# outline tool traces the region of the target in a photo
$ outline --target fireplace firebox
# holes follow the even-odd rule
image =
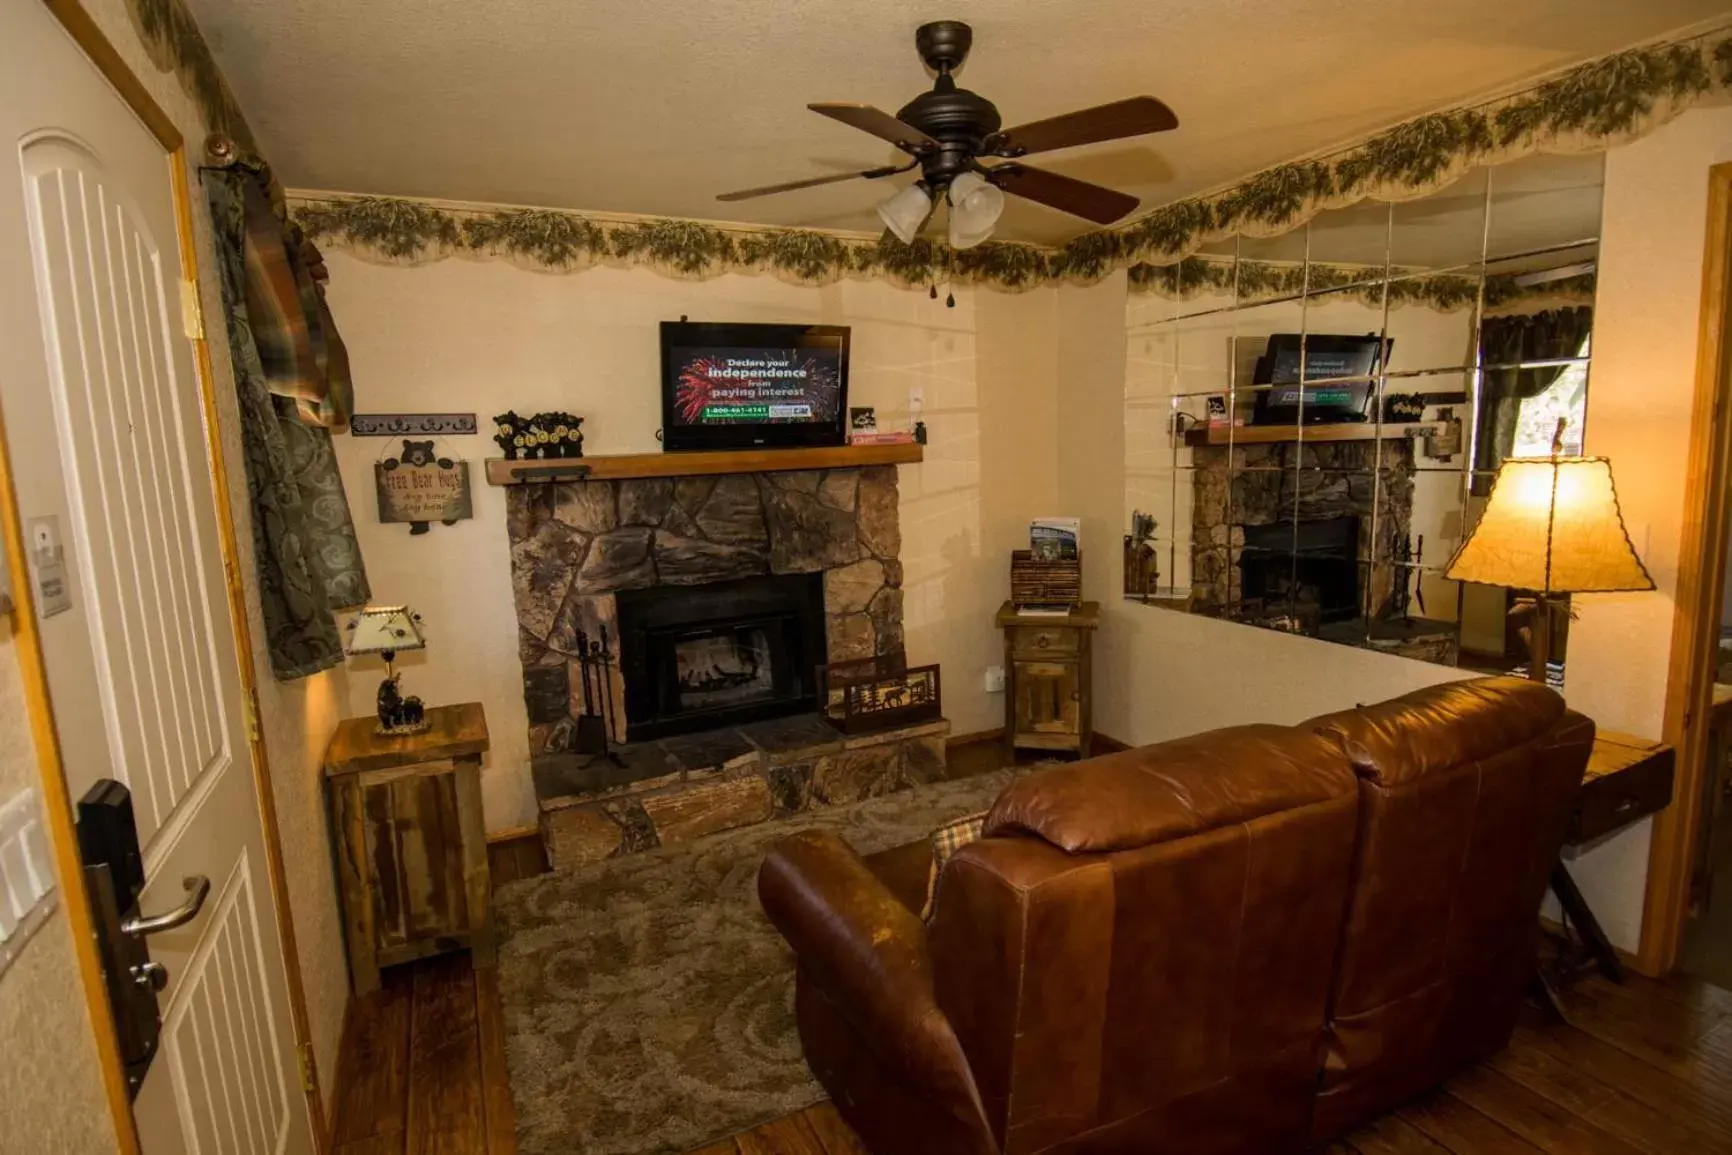
[[[628,741],[636,742],[811,711],[817,709],[816,669],[827,661],[823,574],[813,573],[753,577],[694,586],[661,586],[617,592],[617,605]]]
[[[1360,614],[1359,517],[1343,516],[1244,527],[1244,547],[1239,558],[1244,603],[1260,606],[1263,613],[1310,619],[1319,624],[1351,620]]]

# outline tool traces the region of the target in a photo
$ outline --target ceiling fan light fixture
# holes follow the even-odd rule
[[[967,249],[979,245],[991,236],[1004,209],[1005,197],[1002,191],[978,173],[965,171],[952,181],[948,195],[950,204],[949,225],[949,240],[954,249]]]
[[[905,244],[912,243],[931,214],[933,207],[932,198],[918,182],[901,190],[877,206],[877,212],[887,228]]]

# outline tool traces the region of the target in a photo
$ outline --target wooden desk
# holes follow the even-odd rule
[[[1569,922],[1582,940],[1579,953],[1561,947],[1559,960],[1542,978],[1549,990],[1567,983],[1583,970],[1596,968],[1613,981],[1622,981],[1622,967],[1615,950],[1568,871],[1564,861],[1583,846],[1664,809],[1672,800],[1676,753],[1669,745],[1612,731],[1600,731],[1596,739],[1567,831],[1562,854],[1553,867],[1549,882]]]
[[[331,740],[325,760],[352,982],[357,995],[378,989],[380,968],[468,946],[478,967],[492,966],[495,954],[485,833],[479,783],[480,760],[490,741],[480,703],[429,708],[430,731],[400,738],[378,735],[374,716],[344,720]]]

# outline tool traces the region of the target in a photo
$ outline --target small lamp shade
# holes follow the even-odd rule
[[[954,179],[949,189],[950,213],[949,236],[952,247],[962,250],[978,246],[991,236],[1005,207],[1004,193],[977,173],[965,171]]]
[[[1501,586],[1547,594],[1653,590],[1654,584],[1634,549],[1621,517],[1609,461],[1604,457],[1509,458],[1500,466],[1483,516],[1447,568],[1445,576],[1453,580]]]
[[[877,207],[877,211],[886,226],[905,244],[912,243],[933,211],[933,202],[926,190],[917,182],[902,189]]]
[[[362,610],[351,625],[351,631],[346,653],[350,655],[405,651],[425,648],[426,643],[420,631],[418,617],[405,606],[369,606]]]

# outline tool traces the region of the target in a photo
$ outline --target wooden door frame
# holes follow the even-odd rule
[[[12,560],[12,633],[35,751],[45,824],[48,828],[107,1101],[121,1153],[139,1155],[140,1146],[94,935],[95,927],[78,851],[73,805],[66,777],[25,558],[27,554],[4,419],[0,413],[0,545]],[[329,1149],[329,1137],[310,1057],[310,1030],[265,745],[258,724],[258,701],[250,622],[239,576],[239,557],[218,414],[215,379],[208,343],[202,334],[191,340],[200,394],[229,613],[235,637],[244,710],[248,710],[251,771],[258,796],[269,885],[283,952],[293,1032],[308,1077],[301,1078],[316,1150],[321,1155]],[[199,286],[199,270],[185,139],[78,0],[40,0],[164,149],[170,170],[182,280]]]
[[[1700,801],[1709,743],[1710,717],[1728,539],[1728,486],[1732,481],[1732,162],[1710,168],[1698,334],[1697,362],[1662,737],[1677,750],[1677,765],[1673,803],[1654,819],[1640,947],[1635,964],[1645,974],[1661,976],[1677,966],[1687,913],[1696,841],[1702,819]]]

